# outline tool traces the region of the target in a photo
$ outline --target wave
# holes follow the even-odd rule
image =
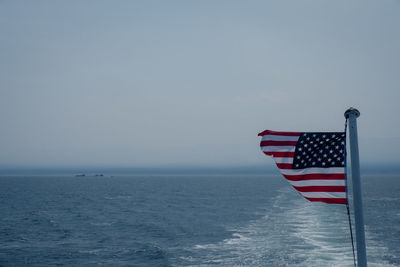
[[[192,258],[190,264],[192,266],[198,266],[211,261],[220,261],[220,266],[353,266],[353,257],[346,211],[344,205],[329,205],[322,203],[311,203],[302,198],[289,188],[282,189],[274,200],[271,209],[261,218],[253,221],[242,227],[228,228],[232,233],[232,237],[214,244],[198,244],[191,248],[195,250],[204,250],[197,262]],[[367,235],[369,262],[369,266],[396,266],[384,260],[384,256],[389,253],[388,249],[381,243],[374,241],[367,230]]]

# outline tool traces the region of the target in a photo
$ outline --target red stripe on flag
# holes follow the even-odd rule
[[[292,164],[290,163],[276,163],[276,165],[277,165],[279,169],[292,169]]]
[[[294,152],[269,152],[263,151],[264,153],[265,154],[269,156],[280,157],[293,158],[294,156]]]
[[[261,147],[266,146],[295,146],[297,142],[298,141],[261,141],[260,144]]]
[[[330,204],[347,204],[347,199],[345,198],[312,198],[304,197],[308,200],[314,202],[322,202]]]
[[[293,186],[297,191],[302,192],[346,192],[346,190],[345,186],[307,186],[303,187]]]
[[[320,173],[319,174],[315,174],[295,175],[283,175],[286,179],[292,181],[311,180],[344,180],[345,178],[345,174],[326,174]]]
[[[258,136],[270,135],[274,135],[291,136],[299,136],[303,133],[301,132],[286,132],[274,131],[266,130],[264,131],[259,133]]]

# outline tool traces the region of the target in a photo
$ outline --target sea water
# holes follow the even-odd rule
[[[108,177],[28,176],[0,177],[0,266],[7,266],[245,266],[354,266],[348,221],[345,206],[320,203],[312,203],[305,200],[281,177],[274,175],[134,175]],[[369,266],[400,266],[400,175],[364,175],[362,179],[367,249]]]

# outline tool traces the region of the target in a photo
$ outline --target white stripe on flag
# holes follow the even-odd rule
[[[302,196],[310,198],[346,198],[346,193],[344,192],[299,192]]]
[[[314,174],[344,174],[344,167],[333,167],[329,168],[316,168],[296,169],[280,169],[280,172],[285,175],[295,175]]]
[[[275,157],[273,158],[276,163],[288,163],[292,164],[293,162],[293,158],[289,157]]]
[[[301,187],[308,186],[345,186],[345,181],[343,180],[305,180],[301,181],[287,181],[293,186]]]
[[[294,152],[295,150],[295,146],[263,146],[262,149],[262,151],[267,152]]]
[[[299,137],[300,136],[288,136],[270,135],[264,135],[261,140],[262,141],[298,141]]]

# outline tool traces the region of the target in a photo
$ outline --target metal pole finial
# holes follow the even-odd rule
[[[345,111],[344,115],[346,119],[348,119],[350,115],[355,115],[356,118],[360,116],[360,112],[356,109],[352,107],[351,107]]]

